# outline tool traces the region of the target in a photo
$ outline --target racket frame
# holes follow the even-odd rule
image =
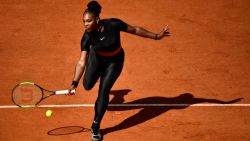
[[[15,86],[12,90],[12,100],[14,104],[21,108],[32,108],[37,106],[40,102],[49,97],[53,95],[60,94],[65,94],[69,91],[68,90],[64,90],[54,91],[46,89],[40,86],[33,82],[22,82],[16,85]],[[40,89],[41,91],[41,95],[42,95],[41,99],[32,105],[20,105],[15,102],[13,94],[16,87],[21,86],[19,85],[23,85],[25,84],[34,85]],[[44,92],[45,91],[50,92],[50,94],[46,95],[45,97]],[[75,93],[75,90],[72,90],[71,93]]]

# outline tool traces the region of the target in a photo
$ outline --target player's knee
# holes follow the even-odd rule
[[[85,90],[91,90],[93,88],[87,85],[83,85]]]
[[[93,85],[91,85],[88,83],[84,82],[83,85],[84,89],[87,90],[91,90],[93,87]]]

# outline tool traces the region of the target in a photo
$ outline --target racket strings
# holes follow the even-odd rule
[[[13,100],[17,105],[22,106],[34,105],[38,103],[42,98],[43,97],[42,90],[38,87],[34,85],[26,84],[22,84],[24,85],[20,85],[16,87],[13,91]]]

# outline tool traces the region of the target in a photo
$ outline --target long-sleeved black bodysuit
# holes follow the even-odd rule
[[[119,52],[112,56],[103,56],[97,52],[106,53],[113,52],[117,50],[121,47],[120,38],[120,31],[126,31],[128,25],[124,22],[118,19],[113,18],[111,19],[104,19],[99,22],[104,29],[101,33],[100,31],[85,32],[82,38],[81,43],[81,51],[88,51],[88,56],[84,78],[83,83],[84,89],[88,90],[92,89],[98,79],[100,78],[100,83],[99,88],[98,97],[95,103],[95,114],[94,121],[100,124],[106,110],[108,106],[109,100],[109,94],[112,87],[122,71],[124,59],[124,52],[121,48]]]

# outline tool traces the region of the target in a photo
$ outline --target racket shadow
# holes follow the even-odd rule
[[[66,127],[61,127],[53,129],[47,132],[48,135],[56,136],[67,135],[79,133],[84,132],[89,132],[90,130],[90,129],[79,126],[64,126]]]
[[[130,91],[118,90],[114,91],[110,93],[115,96],[113,98],[110,102],[110,104],[142,104],[140,105],[149,104],[181,104],[185,106],[163,106],[159,107],[143,106],[131,106],[113,107],[111,106],[106,110],[111,111],[123,111],[137,109],[143,109],[139,111],[139,112],[132,116],[124,120],[119,124],[113,127],[105,128],[107,129],[102,129],[101,131],[104,135],[113,132],[129,128],[137,125],[152,119],[170,110],[173,110],[184,109],[188,107],[193,104],[204,103],[228,104],[235,103],[241,101],[242,98],[235,99],[230,101],[225,101],[214,99],[200,98],[196,98],[190,93],[186,93],[178,95],[180,96],[174,97],[148,97],[136,100],[131,102],[126,103],[122,103],[126,100],[124,100],[124,96],[128,94],[131,90]]]

